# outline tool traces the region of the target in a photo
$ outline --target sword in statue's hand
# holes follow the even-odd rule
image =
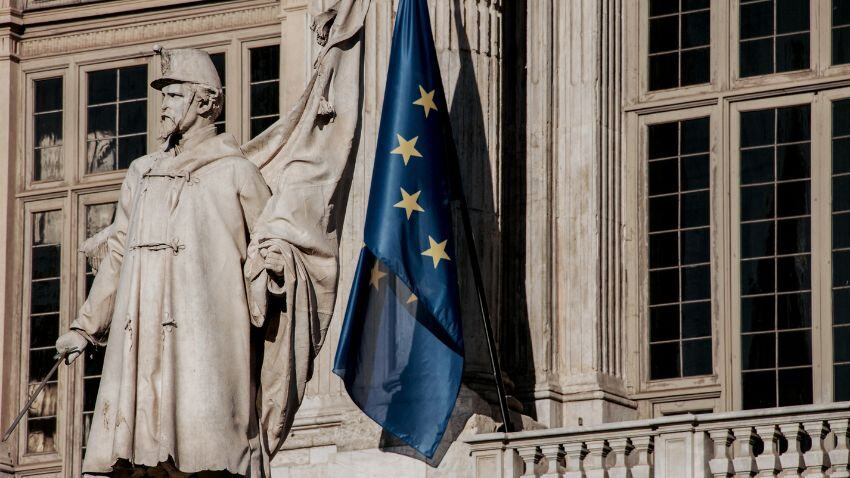
[[[34,392],[30,396],[10,426],[4,433],[1,441],[5,442],[15,429],[29,409],[30,407],[56,372],[60,365],[68,355],[78,353],[78,349],[69,349],[58,354],[53,358],[56,358],[56,362],[36,388]]]

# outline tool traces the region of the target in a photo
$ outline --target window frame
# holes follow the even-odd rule
[[[68,92],[74,85],[70,84],[68,66],[64,67],[36,70],[25,73],[25,110],[23,131],[25,136],[24,167],[19,179],[26,190],[39,190],[60,187],[68,184],[72,168],[68,167],[69,159],[69,149],[73,149],[75,140],[73,126],[69,120],[68,112],[73,110],[73,100]],[[63,169],[61,178],[53,180],[42,180],[38,181],[34,180],[35,164],[35,129],[34,125],[35,113],[35,81],[61,77],[63,86],[62,105],[62,128],[63,136],[62,153]]]
[[[250,110],[251,93],[250,88],[251,81],[250,76],[251,71],[250,56],[250,50],[254,48],[277,45],[280,46],[280,36],[276,37],[264,36],[266,37],[247,40],[241,42],[240,69],[240,74],[241,82],[239,86],[242,94],[240,113],[241,136],[237,136],[237,140],[242,144],[250,140],[250,125],[251,121]],[[285,113],[283,106],[283,91],[284,87],[281,72],[283,68],[283,57],[285,49],[281,47],[280,52],[281,56],[279,64],[278,80],[279,84],[278,105],[279,111],[278,113],[279,117],[283,117]]]
[[[720,53],[724,48],[723,42],[726,37],[722,31],[722,26],[726,24],[726,17],[727,9],[723,8],[724,0],[710,0],[709,57],[709,82],[705,83],[660,90],[649,90],[649,0],[638,2],[625,2],[626,18],[634,17],[638,19],[640,27],[634,30],[637,34],[636,41],[629,42],[632,60],[638,62],[632,69],[636,69],[638,74],[638,102],[673,99],[688,95],[693,95],[718,91],[722,86],[724,67]]]
[[[157,146],[156,138],[157,134],[157,105],[153,104],[149,85],[152,80],[158,77],[158,64],[156,71],[150,58],[154,56],[152,52],[138,57],[121,60],[80,62],[78,72],[78,92],[79,102],[77,106],[78,120],[77,124],[78,130],[75,135],[77,155],[75,170],[78,185],[84,185],[107,180],[116,180],[121,179],[125,176],[127,169],[118,169],[110,171],[87,173],[87,142],[86,133],[88,126],[87,120],[88,94],[88,73],[96,71],[143,65],[147,66],[148,95],[146,99],[147,119],[147,151],[154,151]]]
[[[637,367],[639,399],[643,393],[655,396],[659,393],[673,394],[684,389],[690,393],[719,392],[724,375],[724,341],[720,340],[724,329],[723,311],[724,283],[719,277],[723,270],[721,266],[725,251],[719,245],[725,227],[722,216],[724,210],[725,198],[723,181],[719,180],[722,174],[721,159],[719,154],[721,137],[715,123],[719,122],[720,113],[717,104],[698,107],[665,111],[648,112],[635,118],[639,145],[635,155],[626,162],[636,169],[628,172],[623,177],[635,177],[638,181],[630,181],[636,189],[627,196],[633,198],[628,216],[632,218],[632,226],[637,240],[632,241],[634,248],[629,255],[634,258],[632,264],[637,272],[635,297],[637,306],[637,334],[641,359]],[[648,126],[655,124],[702,118],[709,117],[709,168],[711,176],[709,181],[710,227],[709,237],[711,242],[710,261],[711,280],[712,374],[690,377],[650,380],[649,314],[648,213]]]
[[[22,324],[19,348],[20,352],[18,402],[18,406],[22,406],[28,398],[28,385],[30,329],[29,325],[32,284],[32,264],[33,218],[36,213],[59,210],[63,213],[62,234],[63,245],[60,256],[59,335],[68,328],[69,322],[68,316],[69,276],[67,267],[69,263],[71,242],[68,220],[69,203],[66,197],[53,196],[25,202],[23,206],[23,233],[22,250],[20,255],[23,259],[22,268],[19,323]],[[54,440],[55,452],[41,453],[31,453],[27,451],[27,427],[28,414],[24,415],[17,434],[18,446],[17,451],[19,464],[26,465],[62,464],[67,444],[74,440],[66,440],[68,380],[72,378],[67,367],[60,367],[57,372],[56,436]],[[43,377],[32,377],[38,381]]]
[[[743,408],[741,329],[741,287],[740,268],[741,254],[740,201],[740,112],[807,104],[811,105],[811,167],[810,171],[811,211],[811,300],[812,404],[832,403],[832,345],[831,284],[831,224],[824,224],[825,219],[831,218],[831,148],[827,149],[830,141],[831,124],[829,120],[831,102],[825,101],[826,98],[850,98],[850,88],[826,91],[814,91],[783,96],[780,92],[773,96],[730,103],[729,126],[730,202],[731,261],[728,266],[731,273],[731,322],[729,341],[731,348],[733,381],[728,384],[733,408],[739,410]]]

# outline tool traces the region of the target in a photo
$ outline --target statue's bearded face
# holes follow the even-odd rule
[[[159,140],[166,141],[175,133],[182,134],[189,130],[198,117],[195,89],[190,84],[184,83],[172,83],[162,88],[163,97],[160,116]]]

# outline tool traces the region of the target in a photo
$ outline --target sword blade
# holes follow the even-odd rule
[[[68,354],[68,352],[64,352],[64,353],[57,355],[57,361],[36,388],[9,427],[4,433],[0,441],[5,442],[16,428],[32,404],[36,399],[52,377],[56,372],[62,362]]]

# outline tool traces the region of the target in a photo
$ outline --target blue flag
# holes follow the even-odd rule
[[[364,242],[349,299],[333,371],[342,378],[351,398],[367,416],[426,456],[432,458],[444,433],[458,394],[463,368],[463,345],[451,205],[457,169],[445,97],[432,36],[426,0],[401,0],[397,13],[365,226]]]

